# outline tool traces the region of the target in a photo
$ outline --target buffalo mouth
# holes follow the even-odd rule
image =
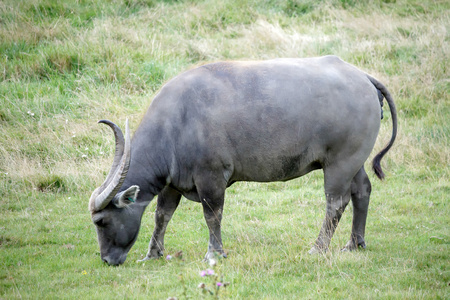
[[[124,263],[127,257],[127,253],[126,253],[116,257],[110,255],[102,256],[102,261],[107,264],[113,266],[118,266]]]

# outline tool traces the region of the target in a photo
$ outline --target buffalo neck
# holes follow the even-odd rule
[[[167,183],[170,167],[170,162],[168,159],[171,146],[163,137],[165,136],[162,132],[160,126],[149,127],[141,124],[133,137],[131,144],[131,157],[129,170],[125,180],[120,190],[124,190],[133,185],[138,185],[140,188],[140,195],[138,201],[142,200],[145,201],[149,198],[152,198],[160,193]]]

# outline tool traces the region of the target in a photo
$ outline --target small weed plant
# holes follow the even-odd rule
[[[179,281],[182,288],[182,292],[180,297],[175,297],[171,296],[167,298],[168,300],[183,299],[190,299],[188,298],[196,299],[199,297],[213,299],[219,299],[225,296],[225,288],[231,284],[224,281],[224,275],[218,265],[223,262],[223,256],[215,252],[213,257],[204,261],[204,265],[209,267],[201,270],[198,274],[202,281],[198,284],[195,292],[193,296],[188,292],[193,290],[192,288],[186,286],[185,276],[183,272],[179,274]],[[169,255],[165,256],[167,261],[177,260],[184,264],[184,260],[182,257],[182,253],[180,250],[175,256]]]
[[[215,257],[208,259],[209,268],[200,272],[201,277],[205,278],[205,282],[199,283],[198,287],[203,295],[207,295],[214,299],[219,299],[220,294],[229,284],[229,282],[224,282],[224,278],[223,274],[219,273],[217,266],[220,261],[223,257],[216,253]]]

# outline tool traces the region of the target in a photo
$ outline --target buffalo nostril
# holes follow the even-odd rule
[[[105,257],[101,257],[102,261],[105,263],[110,264],[109,259],[109,257],[107,256]]]

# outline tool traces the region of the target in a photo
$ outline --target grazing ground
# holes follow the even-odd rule
[[[337,298],[450,299],[450,294],[450,148],[449,53],[450,3],[443,0],[332,0],[328,1],[296,0],[166,0],[2,0],[0,4],[0,299],[43,298],[95,299],[134,298],[153,299],[215,297],[226,299],[322,299]],[[105,178],[113,158],[114,140],[109,128],[95,124],[98,119],[110,119],[122,126],[129,117],[132,130],[136,129],[145,110],[163,83],[182,71],[210,61],[267,59],[278,57],[305,57],[335,54],[380,79],[391,91],[398,108],[399,134],[395,145],[382,163],[387,176],[382,183],[370,172],[373,189],[366,233],[367,249],[352,253],[339,252],[350,236],[352,207],[347,208],[327,254],[310,256],[307,252],[317,236],[324,214],[323,176],[321,170],[285,183],[237,183],[227,190],[223,224],[224,246],[229,255],[213,268],[217,276],[200,277],[199,272],[211,267],[202,262],[207,247],[208,233],[200,205],[183,199],[167,230],[165,254],[174,258],[137,263],[146,253],[153,226],[155,202],[146,209],[139,237],[123,266],[109,267],[101,262],[95,231],[87,207],[90,194]],[[392,126],[389,111],[385,105],[385,116],[374,153],[389,140]],[[214,296],[199,287],[200,282],[207,284]],[[230,285],[210,289],[219,280]]]

